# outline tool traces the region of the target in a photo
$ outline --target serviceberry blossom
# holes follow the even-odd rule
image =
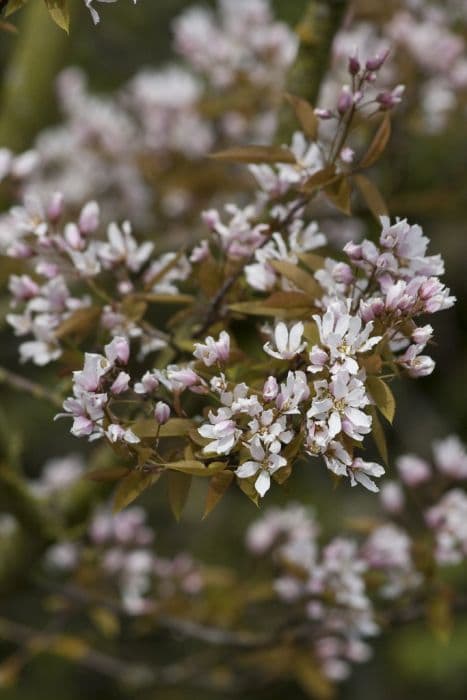
[[[455,488],[446,493],[437,504],[428,509],[425,515],[428,526],[434,530],[436,541],[436,557],[438,562],[442,564],[458,564],[467,557],[467,495],[460,488]]]
[[[223,330],[216,342],[212,336],[208,336],[205,340],[205,344],[195,343],[195,349],[193,353],[194,357],[200,360],[208,367],[209,367],[217,363],[223,364],[229,359],[230,349],[230,337],[228,333]]]
[[[283,467],[287,464],[287,460],[274,452],[266,452],[260,440],[256,439],[249,445],[249,449],[252,459],[244,462],[234,471],[237,477],[241,479],[253,477],[259,473],[254,484],[256,491],[262,498],[270,487],[271,479],[271,475]]]
[[[441,473],[449,477],[459,480],[467,479],[467,452],[465,447],[456,435],[452,435],[442,440],[433,442],[433,450],[434,460],[437,470]]]
[[[356,353],[365,353],[370,350],[381,340],[381,336],[371,336],[374,325],[373,321],[365,324],[359,316],[353,316],[348,313],[349,307],[342,303],[336,302],[330,305],[322,317],[317,315],[313,316],[319,331],[321,343],[327,351],[332,372],[343,370],[350,374],[355,375],[359,373],[359,365],[355,358]],[[313,367],[313,361],[310,353],[310,357]]]
[[[295,324],[288,329],[285,323],[281,322],[275,326],[273,336],[276,348],[272,347],[270,340],[263,347],[265,352],[273,357],[278,359],[289,360],[295,357],[305,349],[306,345],[302,340],[304,329],[303,323],[299,322]]]

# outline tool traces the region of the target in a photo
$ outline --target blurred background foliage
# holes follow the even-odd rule
[[[467,440],[467,251],[465,213],[467,203],[466,126],[465,112],[459,109],[441,132],[427,133],[402,110],[395,120],[394,135],[377,176],[392,213],[418,220],[432,240],[432,251],[441,252],[446,262],[446,283],[459,300],[454,309],[435,317],[435,335],[440,344],[431,351],[438,367],[432,377],[394,388],[399,403],[395,425],[388,434],[391,458],[405,450],[429,457],[431,440],[455,432]],[[69,39],[51,23],[39,2],[18,14],[19,34],[0,34],[0,68],[4,85],[0,107],[0,144],[20,149],[29,147],[37,130],[58,120],[53,81],[63,65],[79,65],[87,72],[92,90],[105,92],[117,88],[143,65],[158,66],[172,59],[170,21],[192,0],[140,0],[136,8],[124,1],[102,8],[103,22],[94,30],[83,4],[78,1]],[[376,643],[373,661],[355,669],[352,677],[340,690],[343,700],[437,698],[463,700],[467,695],[467,618],[458,617],[449,639],[438,640],[423,623],[398,629]],[[160,484],[142,499],[158,534],[156,545],[159,552],[169,554],[182,549],[210,563],[232,565],[247,578],[242,540],[245,527],[256,515],[255,508],[237,491],[229,493],[220,507],[205,521],[200,521],[204,484],[196,483],[190,495],[189,505],[179,525],[174,523]],[[0,385],[0,442],[3,460],[19,464],[29,477],[37,475],[46,459],[84,449],[61,425],[53,422],[54,407]],[[41,654],[27,666],[18,684],[1,691],[3,700],[79,700],[117,700],[124,697],[118,685],[107,678],[75,667],[71,661]],[[276,488],[267,502],[297,500],[312,504],[333,533],[346,518],[372,512],[371,497],[342,488],[335,491],[322,468],[297,469],[284,492]],[[50,626],[49,616],[24,586],[0,602],[0,612],[38,628]],[[57,380],[53,366],[45,371],[17,366],[17,343],[3,325],[7,302],[1,298],[1,364],[53,387]],[[208,691],[179,688],[132,694],[133,700],[179,700],[189,695],[191,700],[216,700],[225,696]],[[171,661],[177,645],[162,632],[142,640],[141,654],[158,662]],[[298,700],[306,696],[298,686],[282,684],[241,697]],[[307,0],[274,0],[275,15],[293,25],[301,18]],[[9,71],[17,61],[28,67],[20,96],[12,94]],[[354,3],[364,15],[376,19],[388,10],[380,0],[367,0]],[[10,109],[19,98],[26,107],[23,118],[12,120]],[[70,621],[73,632],[79,632],[84,623],[78,619]],[[0,270],[0,283],[5,286],[8,270]],[[164,231],[157,231],[158,243],[164,248]],[[0,653],[11,653],[10,645],[1,644]],[[407,83],[408,101],[416,83]]]

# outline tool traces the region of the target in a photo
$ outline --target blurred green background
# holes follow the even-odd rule
[[[446,283],[459,300],[454,309],[434,317],[436,344],[431,350],[438,367],[431,378],[394,386],[399,405],[396,421],[388,436],[391,458],[407,450],[429,458],[431,440],[454,432],[467,439],[467,237],[465,212],[467,207],[466,114],[459,110],[447,129],[432,135],[419,131],[416,124],[396,119],[394,136],[380,174],[382,190],[386,193],[391,212],[420,222],[432,241],[432,252],[441,252],[446,262]],[[172,58],[170,22],[182,9],[192,3],[186,0],[140,0],[137,6],[122,0],[116,5],[102,6],[102,22],[95,30],[82,3],[73,3],[76,10],[69,39],[51,25],[44,11],[34,18],[36,30],[32,31],[25,13],[19,35],[0,34],[0,64],[3,77],[22,42],[25,52],[37,52],[24,100],[32,106],[21,125],[0,123],[1,146],[9,142],[17,148],[28,148],[36,131],[58,119],[53,93],[53,78],[67,63],[84,67],[93,90],[104,91],[118,87],[144,65],[157,66]],[[350,680],[342,686],[340,697],[346,700],[466,699],[467,695],[467,618],[459,618],[449,643],[438,641],[423,624],[399,629],[374,643],[374,659],[355,669]],[[231,492],[207,521],[200,522],[203,484],[196,484],[180,525],[174,523],[164,494],[154,488],[143,498],[157,532],[157,549],[168,555],[182,548],[210,563],[234,565],[247,576],[242,539],[245,528],[258,512],[238,491]],[[54,409],[1,387],[0,432],[2,445],[8,444],[8,459],[20,455],[27,473],[33,478],[48,458],[84,449],[58,423],[52,423]],[[43,655],[28,665],[18,685],[0,692],[3,700],[117,700],[127,696],[110,680],[74,667],[65,661]],[[298,500],[312,504],[332,532],[346,516],[371,513],[372,501],[362,493],[334,491],[326,474],[313,463],[311,469],[297,469],[284,492],[275,489],[268,503]],[[39,627],[47,624],[46,616],[26,589],[0,603],[1,613]],[[225,697],[205,690],[180,688],[129,694],[135,700],[180,700],[215,700]],[[296,685],[287,684],[242,696],[247,700],[257,698],[297,700],[307,697]],[[170,658],[174,643],[160,634],[145,640],[144,656],[154,657],[158,664]],[[17,343],[3,325],[0,338],[1,363],[17,372]],[[305,0],[274,0],[276,15],[293,24],[301,17]],[[41,381],[47,374],[53,387],[54,371],[27,369],[27,375]],[[0,653],[12,651],[8,645],[0,645]],[[8,107],[5,95],[0,112]],[[378,11],[379,0],[369,4]],[[2,319],[7,304],[2,299]]]

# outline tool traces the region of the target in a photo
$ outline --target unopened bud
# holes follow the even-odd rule
[[[343,115],[350,109],[353,104],[353,98],[352,93],[348,85],[343,86],[338,100],[337,107],[339,114]]]
[[[82,208],[79,219],[79,224],[80,231],[84,234],[89,234],[95,232],[99,225],[99,218],[100,212],[98,204],[94,201],[90,201]]]
[[[360,70],[361,66],[360,63],[355,55],[349,57],[348,66],[348,71],[350,75],[354,76],[358,74]]]
[[[63,213],[64,205],[64,198],[62,192],[55,192],[52,196],[48,204],[47,211],[47,218],[51,223],[55,223],[59,220]]]
[[[165,424],[169,420],[171,411],[169,406],[164,402],[158,401],[155,407],[154,414],[156,421],[161,425]]]
[[[377,55],[372,59],[366,60],[366,69],[371,72],[378,71],[382,66],[386,60],[389,54],[389,49],[387,49],[382,53]]]

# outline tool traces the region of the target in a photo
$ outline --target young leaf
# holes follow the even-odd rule
[[[295,163],[296,159],[294,155],[289,149],[273,146],[261,146],[251,145],[253,146],[237,147],[231,148],[212,154],[211,157],[217,160],[244,163],[255,163],[259,164],[270,163]]]
[[[366,177],[362,175],[356,175],[354,179],[369,209],[378,221],[379,221],[380,216],[388,214],[388,208],[378,188]]]
[[[132,502],[145,490],[156,482],[160,477],[160,473],[148,473],[138,470],[133,470],[121,481],[115,493],[113,507],[113,512],[118,513]]]
[[[131,428],[136,435],[141,438],[153,438],[157,436],[163,438],[184,436],[194,425],[192,421],[188,419],[178,418],[172,418],[164,424],[160,426],[155,419],[142,419],[136,422]]]
[[[313,253],[299,253],[298,256],[301,261],[311,270],[315,272],[325,267],[325,259],[323,256]]]
[[[286,93],[285,97],[291,105],[299,122],[303,132],[311,141],[315,141],[317,137],[319,122],[318,118],[314,112],[313,106],[307,101],[302,98],[292,94]]]
[[[192,476],[178,471],[168,471],[168,488],[169,502],[173,513],[177,521],[181,519],[180,518],[187,500],[192,480]]]
[[[295,264],[280,260],[271,260],[270,263],[273,268],[282,275],[295,284],[298,288],[302,290],[313,299],[322,296],[322,289],[316,280],[306,271],[302,269]]]
[[[85,337],[90,332],[94,329],[96,323],[101,313],[101,309],[96,306],[92,306],[75,310],[70,316],[61,323],[55,331],[56,338],[61,339],[71,335],[77,335],[81,337]]]
[[[291,319],[303,316],[303,306],[288,309],[269,306],[267,304],[267,300],[263,301],[240,302],[229,306],[230,310],[234,312],[247,315],[277,317],[287,319]]]
[[[388,113],[386,113],[366,153],[359,164],[359,168],[369,168],[380,158],[389,140],[391,132],[391,121]]]
[[[192,295],[179,293],[177,294],[161,294],[143,293],[133,295],[133,298],[139,299],[145,301],[149,303],[168,304],[188,304],[193,302],[194,298]]]
[[[392,423],[395,415],[395,400],[391,390],[387,384],[383,380],[378,377],[371,375],[367,377],[366,385],[379,410],[388,421],[388,422]]]
[[[214,475],[210,481],[206,499],[205,508],[203,518],[204,519],[209,515],[225,494],[233,480],[234,476],[233,472],[229,470],[224,470]]]
[[[26,4],[27,0],[7,0],[3,3],[2,8],[5,7],[4,16],[7,17],[23,7]]]
[[[45,0],[46,5],[48,9],[49,13],[56,24],[62,29],[68,33],[69,31],[69,26],[70,16],[68,4],[68,0]]]
[[[386,439],[385,434],[377,413],[374,407],[371,407],[372,423],[372,436],[373,438],[381,458],[386,465],[388,464],[388,453]]]
[[[312,194],[318,189],[330,184],[340,177],[336,174],[335,165],[330,165],[316,172],[307,179],[301,187],[301,191],[307,194]]]
[[[337,209],[347,215],[351,215],[351,191],[348,177],[344,175],[340,175],[324,189],[327,197]]]
[[[264,300],[264,305],[271,308],[282,308],[287,309],[294,308],[310,308],[311,303],[308,295],[302,292],[292,291],[279,291],[271,294],[268,298]]]
[[[170,462],[163,465],[168,469],[195,476],[208,477],[225,468],[225,462],[213,462],[208,466],[204,465],[204,463],[196,460],[187,460],[189,459],[175,462]]]

